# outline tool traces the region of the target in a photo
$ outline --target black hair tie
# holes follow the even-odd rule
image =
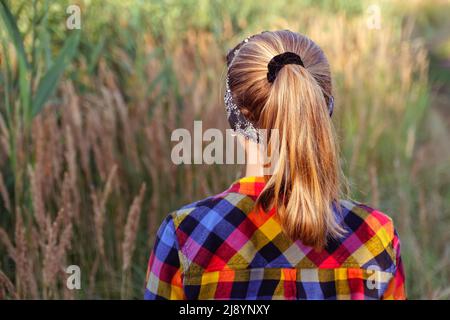
[[[299,55],[295,53],[291,52],[284,52],[284,53],[277,55],[272,58],[268,64],[268,69],[267,78],[269,83],[273,83],[278,73],[283,67],[284,66],[288,64],[294,64],[301,65],[303,68],[304,66],[303,62]]]

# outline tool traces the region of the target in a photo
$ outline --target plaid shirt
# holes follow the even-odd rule
[[[297,241],[293,242],[283,232],[272,210],[269,214],[254,209],[255,200],[264,187],[264,179],[260,177],[246,177],[237,181],[225,192],[185,206],[169,215],[162,223],[148,265],[145,299],[356,299],[405,299],[404,275],[400,252],[399,238],[390,218],[378,211],[356,202],[340,201],[341,213],[336,215],[340,224],[347,232],[341,239],[330,241],[323,250],[317,251]]]

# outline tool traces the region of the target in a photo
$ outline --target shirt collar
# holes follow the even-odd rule
[[[231,188],[230,186],[230,191],[239,193],[244,194],[250,196],[259,196],[263,189],[266,183],[266,178],[263,176],[248,176],[241,178],[232,183]]]

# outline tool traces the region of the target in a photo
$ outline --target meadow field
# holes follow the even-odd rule
[[[445,0],[381,1],[307,0],[259,1],[129,0],[94,1],[90,0],[0,0],[0,299],[142,299],[147,263],[159,224],[165,215],[180,206],[223,190],[242,174],[242,165],[174,165],[171,160],[171,132],[177,128],[192,129],[194,120],[202,120],[204,128],[227,129],[223,100],[226,52],[246,36],[266,30],[287,29],[308,35],[323,48],[331,63],[336,107],[333,119],[341,143],[343,169],[350,182],[352,197],[389,214],[394,220],[402,241],[402,255],[406,270],[408,296],[412,299],[450,299],[450,21],[450,2]],[[80,291],[66,288],[68,265],[79,265],[82,274]],[[80,9],[80,28],[68,28],[73,6]]]

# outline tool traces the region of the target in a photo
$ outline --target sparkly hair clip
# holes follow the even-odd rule
[[[234,103],[231,91],[229,85],[229,78],[227,74],[226,81],[226,89],[224,97],[225,106],[229,123],[232,129],[237,133],[241,134],[246,138],[259,143],[259,130],[243,115],[238,106]],[[232,59],[229,64],[229,68],[231,66],[235,58],[239,52],[242,47],[247,43],[251,37],[251,36],[245,39],[240,47],[234,51]]]

